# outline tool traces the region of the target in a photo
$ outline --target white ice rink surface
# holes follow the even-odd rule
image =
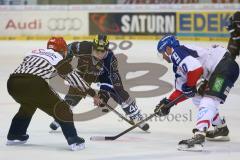
[[[53,133],[49,133],[49,124],[52,120],[48,115],[38,110],[34,115],[28,130],[30,138],[27,144],[19,146],[6,146],[6,137],[12,119],[20,106],[7,94],[6,83],[10,73],[18,66],[21,61],[24,54],[29,50],[36,47],[44,47],[46,42],[42,41],[0,41],[0,88],[1,92],[0,97],[0,160],[17,160],[21,159],[26,160],[38,159],[73,160],[73,159],[80,160],[94,159],[101,160],[147,160],[154,159],[177,160],[200,160],[207,159],[211,160],[215,159],[220,160],[239,160],[240,154],[240,131],[239,127],[240,121],[240,85],[238,80],[234,89],[232,89],[225,104],[220,106],[220,113],[226,117],[230,131],[231,142],[206,142],[205,148],[206,152],[185,152],[177,151],[176,146],[179,141],[185,138],[190,138],[192,135],[191,130],[194,129],[196,108],[192,105],[191,100],[182,103],[171,110],[171,114],[184,114],[188,116],[188,120],[184,122],[175,120],[171,121],[163,120],[153,121],[149,122],[151,133],[145,133],[137,128],[129,133],[114,141],[90,141],[89,137],[99,135],[115,135],[129,127],[129,124],[122,121],[113,113],[111,112],[104,116],[90,121],[78,122],[74,123],[80,136],[86,139],[86,149],[81,151],[75,152],[69,151],[66,141],[61,132]],[[169,65],[164,62],[156,56],[156,41],[133,41],[133,47],[126,51],[117,50],[116,53],[125,52],[128,57],[128,63],[143,62],[160,63],[167,66]],[[149,114],[153,112],[155,106],[162,97],[170,95],[170,91],[167,94],[155,97],[147,98],[137,98],[137,103],[143,113]],[[77,107],[77,112],[84,112],[93,109],[92,99],[88,98],[80,103]],[[173,84],[173,75],[170,68],[165,75],[159,78]],[[210,46],[210,43],[199,42],[194,44],[201,46]],[[137,88],[147,90],[147,86]],[[119,106],[118,108],[119,112],[123,113]],[[226,46],[225,42],[220,44]]]

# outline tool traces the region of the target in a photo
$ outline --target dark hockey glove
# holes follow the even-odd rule
[[[101,99],[103,103],[99,105],[101,106],[99,107],[104,107],[106,103],[107,103],[110,98],[110,96],[108,92],[104,90],[100,90],[98,93],[99,98]]]
[[[186,83],[182,85],[182,91],[185,96],[189,98],[192,97],[194,97],[197,92],[197,91],[195,86],[191,87],[186,85]]]
[[[203,96],[207,87],[208,83],[208,81],[207,80],[203,80],[200,85],[197,92],[199,95]]]
[[[71,106],[76,106],[82,98],[81,96],[67,94],[64,99],[67,104]]]
[[[156,107],[154,111],[157,115],[161,117],[161,116],[165,116],[169,114],[170,110],[170,108],[174,105],[166,107],[166,105],[170,103],[170,100],[166,99],[168,98],[163,98],[165,99],[162,99],[158,105]]]

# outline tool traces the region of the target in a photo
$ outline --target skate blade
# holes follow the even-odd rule
[[[211,141],[218,141],[216,142],[222,141],[222,142],[226,141],[230,141],[230,137],[228,136],[217,136],[219,137],[212,138],[206,137],[206,140]]]
[[[19,145],[24,144],[28,141],[27,140],[23,141],[15,140],[7,140],[6,145]]]
[[[203,145],[201,145],[195,144],[194,147],[190,147],[190,148],[186,145],[178,145],[177,150],[182,151],[198,152],[203,152],[204,150],[204,149]]]

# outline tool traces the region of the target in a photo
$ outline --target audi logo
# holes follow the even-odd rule
[[[52,18],[48,20],[48,24],[47,25],[49,30],[54,31],[59,30],[57,31],[62,31],[66,30],[68,31],[75,30],[73,31],[80,30],[82,26],[82,20],[78,18]]]

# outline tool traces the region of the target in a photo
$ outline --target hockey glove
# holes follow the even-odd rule
[[[64,100],[68,105],[72,106],[76,106],[82,98],[81,96],[67,94],[64,99]]]
[[[104,90],[100,90],[98,93],[99,98],[101,99],[103,103],[99,105],[101,106],[99,107],[104,107],[106,103],[107,103],[110,98],[110,96],[108,92]]]
[[[192,97],[194,97],[197,91],[195,86],[191,87],[186,85],[186,83],[182,85],[182,91],[185,96],[189,98]]]
[[[156,107],[154,111],[157,115],[161,117],[161,116],[165,116],[169,114],[170,110],[170,108],[174,105],[166,107],[167,104],[170,103],[170,100],[166,99],[168,98],[163,98],[165,99],[162,99],[158,105]]]
[[[203,96],[207,87],[208,83],[208,81],[207,80],[203,80],[202,82],[201,80],[201,83],[199,87],[197,92],[198,92],[199,95]]]

